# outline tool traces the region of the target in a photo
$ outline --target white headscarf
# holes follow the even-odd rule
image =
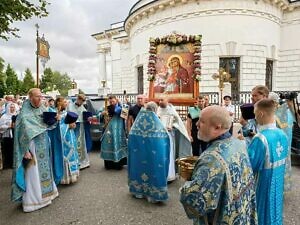
[[[10,102],[12,103],[8,103],[6,107],[6,111],[5,114],[9,116],[16,115],[17,114],[18,106],[16,103]],[[15,112],[13,113],[10,112],[10,106],[13,105],[15,106]]]

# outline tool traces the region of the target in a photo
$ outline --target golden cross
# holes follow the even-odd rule
[[[225,71],[225,69],[221,67],[222,68],[220,68],[218,73],[214,73],[212,76],[213,79],[216,80],[218,79],[219,81],[218,88],[219,86],[221,97],[221,105],[223,101],[223,90],[225,86],[224,85],[225,82],[229,82],[231,75]]]

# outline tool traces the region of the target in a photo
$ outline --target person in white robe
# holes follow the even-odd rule
[[[168,130],[170,141],[170,160],[168,177],[168,181],[174,181],[176,178],[175,159],[190,156],[192,155],[192,149],[191,144],[188,133],[184,124],[182,120],[176,110],[174,106],[168,102],[168,98],[165,96],[159,100],[159,105],[158,109],[157,114],[162,121],[165,125]]]

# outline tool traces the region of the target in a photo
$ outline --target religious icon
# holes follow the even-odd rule
[[[38,38],[38,55],[43,58],[48,59],[50,59],[49,52],[50,45],[49,45],[48,41],[45,40],[44,35],[42,38]]]
[[[48,49],[46,44],[42,42],[40,44],[40,48],[39,55],[43,57],[47,58],[49,54],[48,53]]]
[[[148,67],[148,81],[150,81],[149,88],[149,99],[157,100],[166,94],[173,104],[181,104],[190,105],[199,94],[199,82],[201,79],[201,35],[182,35],[175,32],[162,38],[150,38],[149,58]]]
[[[169,59],[168,61],[169,69],[167,73],[166,85],[165,90],[166,93],[181,93],[188,92],[190,91],[189,84],[189,76],[188,72],[182,65],[182,58],[178,55],[172,55]]]
[[[122,107],[121,113],[120,117],[126,120],[128,117],[129,110],[129,106],[127,104],[123,104]]]
[[[157,48],[157,54],[160,59],[156,64],[156,73],[155,77],[154,88],[155,98],[159,98],[160,94],[171,94],[175,97],[184,97],[188,98],[193,96],[193,73],[194,69],[193,62],[193,49],[190,44],[186,44],[180,47],[174,47],[170,48],[168,45],[159,45]]]

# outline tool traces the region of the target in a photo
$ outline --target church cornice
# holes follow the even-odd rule
[[[116,28],[108,29],[103,32],[92,34],[91,36],[97,40],[97,41],[105,39],[116,39],[120,37],[118,37],[114,38],[114,36],[122,35],[123,31],[124,33],[125,31],[123,27],[118,27]],[[125,36],[123,34],[122,38],[124,39]]]
[[[135,23],[143,18],[150,16],[155,13],[161,10],[165,10],[171,7],[173,7],[191,2],[199,2],[200,5],[202,0],[157,0],[149,1],[141,0],[134,4],[129,13],[129,14],[124,22],[124,27],[126,32],[128,33],[131,28]],[[271,5],[275,6],[284,12],[285,11],[293,11],[296,7],[300,7],[300,1],[294,2],[292,2],[288,0],[247,0],[249,1],[253,1],[258,4],[260,1],[271,4]],[[143,1],[145,1],[145,4],[142,4]],[[209,10],[207,11],[211,11],[213,10]]]
[[[265,18],[280,25],[281,23],[281,18],[277,17],[272,14],[264,12],[248,9],[216,9],[214,10],[208,10],[196,11],[192,13],[185,13],[178,16],[171,16],[162,18],[142,26],[136,29],[130,36],[134,36],[152,27],[154,27],[165,23],[169,23],[174,21],[175,19],[179,21],[180,20],[191,18],[200,17],[205,16],[205,17],[209,16],[222,15],[248,15]]]

